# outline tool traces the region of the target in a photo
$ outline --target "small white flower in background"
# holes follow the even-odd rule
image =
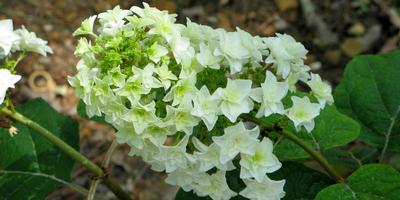
[[[216,96],[218,95],[210,95],[210,93],[207,87],[203,86],[196,94],[193,98],[194,109],[192,110],[191,114],[198,117],[202,119],[206,126],[209,131],[212,130],[217,120],[220,113],[219,106],[220,108],[221,99]]]
[[[5,69],[0,69],[0,103],[1,105],[4,101],[6,94],[7,90],[10,88],[14,88],[16,83],[21,79],[21,76],[19,75],[15,75],[11,74],[9,70]]]
[[[90,35],[94,34],[93,31],[93,29],[94,23],[97,17],[97,14],[86,19],[82,22],[80,27],[73,33],[73,36],[89,34]]]
[[[273,153],[273,144],[271,140],[265,137],[264,137],[262,141],[256,145],[256,149],[254,155],[247,155],[245,154],[241,155],[240,166],[241,164],[240,177],[241,179],[255,178],[258,182],[262,182],[263,179],[266,173],[271,173],[279,169],[283,165],[279,161],[277,157]]]
[[[291,98],[293,103],[293,105],[289,110],[288,108],[288,113],[286,114],[291,121],[293,121],[295,127],[298,132],[303,125],[309,133],[312,131],[315,125],[314,119],[319,115],[321,107],[318,103],[311,103],[308,97],[306,95],[302,98],[296,96],[292,96]]]
[[[327,83],[322,81],[320,76],[317,74],[315,74],[311,73],[311,81],[310,79],[307,83],[311,89],[312,90],[312,94],[317,98],[322,108],[324,107],[326,103],[331,104],[335,101],[334,100],[332,94],[332,90],[331,86]]]
[[[260,183],[254,180],[244,180],[245,184],[246,184],[246,188],[239,193],[242,196],[248,198],[252,200],[278,200],[284,197],[285,196],[285,192],[283,190],[285,184],[285,180],[275,181],[270,179],[265,175]]]
[[[281,101],[286,95],[288,91],[288,84],[285,82],[278,82],[275,76],[269,71],[267,71],[266,74],[265,82],[261,84],[261,88],[256,88],[252,90],[251,97],[257,102],[262,103],[255,117],[266,117],[274,113],[283,114],[284,112],[284,107]]]
[[[214,200],[228,200],[232,197],[237,195],[235,192],[230,189],[227,183],[224,171],[219,171],[214,174],[206,176],[207,178],[208,179],[204,180],[198,185],[194,188],[195,193],[200,196],[209,196]]]
[[[216,93],[222,100],[221,107],[221,111],[231,122],[235,122],[240,114],[249,112],[253,109],[254,103],[249,97],[251,92],[252,80],[237,79],[237,80],[228,79],[226,88],[222,89],[221,87],[217,89]]]
[[[287,78],[291,70],[291,65],[294,64],[302,63],[305,58],[308,51],[305,48],[301,43],[295,41],[294,38],[286,34],[281,34],[277,33],[275,37],[269,37],[264,39],[267,46],[270,51],[270,54],[264,62],[278,65],[277,66],[277,74],[282,76],[283,78]]]
[[[8,131],[11,137],[13,137],[18,133],[18,129],[16,127],[12,126],[8,129]]]
[[[250,130],[246,129],[243,123],[244,122],[240,122],[235,125],[228,127],[224,129],[224,136],[215,136],[211,138],[221,149],[220,154],[220,162],[225,163],[231,160],[235,157],[240,153],[248,155],[254,155],[258,142],[259,142],[257,138],[259,135],[260,130],[259,130],[258,126]]]
[[[35,52],[40,54],[47,57],[47,53],[53,53],[52,49],[48,46],[47,45],[47,41],[44,40],[40,38],[38,38],[34,32],[29,32],[23,25],[21,28],[14,31],[20,38],[18,41],[14,43],[13,47],[13,51],[17,50],[20,51],[26,51]]]
[[[9,53],[12,47],[13,43],[17,42],[20,38],[20,36],[13,31],[13,23],[11,19],[6,19],[4,20],[0,20],[0,47],[4,54],[4,56],[7,56]],[[1,54],[0,56],[1,58]]]

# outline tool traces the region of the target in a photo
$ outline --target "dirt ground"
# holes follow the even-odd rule
[[[153,6],[172,12],[178,13],[180,22],[185,23],[187,17],[193,21],[212,26],[233,30],[238,27],[255,35],[266,36],[271,36],[278,32],[291,34],[295,39],[303,43],[309,51],[307,62],[311,67],[313,71],[319,73],[334,86],[340,82],[345,65],[353,56],[366,53],[377,53],[386,52],[397,48],[399,42],[400,16],[399,18],[400,1],[378,0],[323,0],[163,0],[148,1]],[[35,32],[41,37],[47,40],[55,53],[47,57],[31,55],[19,65],[18,70],[24,77],[17,87],[14,97],[15,102],[20,103],[39,96],[45,99],[58,110],[79,120],[81,124],[81,152],[97,163],[101,163],[104,155],[113,140],[113,130],[108,126],[79,118],[76,113],[76,107],[78,100],[73,90],[67,83],[67,76],[76,74],[75,66],[78,60],[73,54],[74,49],[77,39],[72,36],[72,32],[79,26],[81,21],[89,16],[113,8],[116,4],[127,9],[134,5],[140,5],[141,1],[125,0],[0,0],[0,19],[13,18],[15,28],[25,24],[27,29]],[[127,146],[121,145],[117,149],[112,159],[111,174],[129,191],[139,200],[166,200],[173,199],[177,188],[167,185],[163,181],[166,175],[151,171],[148,166],[138,158],[127,156],[129,150]],[[90,183],[89,178],[90,174],[82,167],[76,166],[72,175],[76,183],[87,188]],[[82,199],[84,198],[67,188],[63,188],[49,195],[47,199]],[[105,187],[99,186],[98,193],[109,199],[114,199],[113,195]]]

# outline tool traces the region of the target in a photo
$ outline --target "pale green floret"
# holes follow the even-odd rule
[[[237,195],[237,193],[231,190],[228,185],[226,179],[225,175],[225,171],[218,171],[214,174],[206,176],[204,180],[197,186],[196,186],[194,190],[197,195],[202,196],[209,196],[214,200],[228,200]]]
[[[321,108],[319,104],[315,103],[311,103],[308,97],[304,96],[306,97],[301,98],[294,96],[291,97],[293,104],[293,106],[289,109],[287,114],[286,114],[290,120],[292,120],[297,130],[299,130],[301,126],[304,126],[308,132],[311,132],[315,125],[314,119],[319,115],[320,111]]]
[[[84,20],[81,24],[81,26],[71,35],[75,36],[89,34],[87,35],[92,35],[97,36],[93,33],[93,29],[94,23],[97,17],[97,15],[94,15]]]
[[[246,129],[243,122],[239,122],[239,123],[233,126],[228,127],[224,129],[224,136],[212,137],[212,140],[219,146],[222,151],[220,151],[220,162],[224,164],[233,159],[240,153],[248,155],[254,155],[256,149],[255,148],[258,142],[259,129],[260,128],[256,127],[250,130]]]
[[[195,86],[196,80],[196,76],[197,75],[193,74],[187,78],[179,80],[176,83],[166,95],[163,99],[163,101],[168,102],[173,101],[171,106],[175,106],[179,104],[184,101],[191,100],[191,99],[197,91],[197,89]]]
[[[186,133],[187,135],[191,135],[193,131],[193,127],[197,125],[199,123],[200,119],[194,116],[190,113],[193,108],[190,102],[186,101],[181,103],[178,108],[177,108],[167,105],[166,109],[167,113],[166,119],[168,123],[174,126],[177,131],[182,131]]]
[[[258,143],[256,147],[255,154],[253,155],[247,155],[245,154],[241,155],[241,159],[240,163],[241,167],[240,174],[240,178],[244,179],[255,178],[259,182],[261,182],[266,173],[271,173],[279,169],[283,165],[279,161],[277,157],[273,153],[273,145],[271,140],[265,137],[264,136],[262,142]]]
[[[246,188],[239,193],[241,196],[254,200],[278,200],[284,197],[285,196],[285,192],[283,190],[285,184],[285,180],[276,181],[269,179],[265,174],[261,182],[259,182],[255,180],[248,179],[244,180],[245,184],[246,184]]]
[[[310,79],[307,83],[311,89],[312,90],[312,94],[317,98],[322,108],[324,107],[326,103],[331,104],[333,103],[332,89],[330,85],[322,81],[320,76],[317,74],[315,74],[311,73],[311,81]]]
[[[221,103],[221,99],[216,95],[210,95],[210,93],[207,87],[203,86],[196,94],[193,98],[194,109],[191,112],[192,115],[196,116],[201,118],[207,127],[208,131],[212,130],[217,120],[220,113],[220,112],[219,108]]]
[[[252,82],[251,80],[245,80],[241,79],[235,80],[228,79],[227,85],[225,89],[218,88],[216,93],[222,100],[221,107],[221,111],[231,122],[235,122],[238,116],[243,113],[247,113],[252,110],[254,105],[249,96],[251,92],[251,88]]]
[[[255,117],[266,117],[270,115],[275,113],[282,114],[284,113],[284,107],[281,101],[286,95],[288,91],[288,84],[285,82],[278,82],[275,76],[271,72],[267,71],[266,76],[265,82],[261,84],[261,88],[257,88],[252,90],[251,97],[257,102],[262,103]]]
[[[169,89],[171,85],[171,81],[176,81],[177,79],[177,77],[171,72],[166,64],[162,64],[161,67],[155,69],[155,74],[156,72],[159,78],[159,79],[163,85],[165,90]]]

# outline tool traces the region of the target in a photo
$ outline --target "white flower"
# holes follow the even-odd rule
[[[246,80],[240,79],[234,80],[228,79],[227,85],[225,89],[218,88],[216,92],[218,96],[222,99],[221,108],[222,113],[232,122],[235,122],[238,116],[243,113],[247,113],[252,110],[254,105],[252,101],[249,97],[251,90],[252,80]]]
[[[100,24],[102,25],[101,30],[104,33],[108,35],[115,35],[119,30],[125,26],[125,21],[124,19],[131,14],[133,13],[129,10],[120,9],[120,6],[117,6],[113,9],[99,14],[98,16]]]
[[[224,129],[224,135],[216,137],[216,136],[212,137],[212,140],[219,146],[222,151],[220,151],[220,162],[225,163],[231,160],[240,153],[250,155],[254,155],[258,141],[257,137],[258,137],[260,131],[258,126],[250,130],[247,130],[244,125],[242,121],[236,124],[236,125],[228,127]]]
[[[4,56],[7,56],[9,53],[13,44],[13,43],[17,42],[20,38],[19,35],[13,32],[13,24],[11,19],[6,19],[4,20],[0,20],[0,47],[4,53]]]
[[[270,179],[265,175],[261,182],[258,182],[254,180],[244,180],[245,183],[247,187],[239,193],[242,196],[248,198],[252,200],[278,200],[284,197],[285,195],[284,189],[285,181],[286,180],[275,181]]]
[[[207,42],[214,41],[216,42],[218,39],[218,35],[216,31],[210,27],[205,25],[198,24],[191,21],[187,17],[187,22],[186,26],[182,30],[182,35],[190,39],[192,43],[197,45],[201,43]]]
[[[156,41],[148,50],[148,55],[150,59],[151,60],[155,63],[157,63],[159,62],[161,57],[166,56],[164,55],[168,54],[168,49],[166,47],[159,45]]]
[[[277,74],[283,76],[281,77],[286,78],[291,70],[291,65],[294,64],[302,63],[305,58],[308,51],[305,48],[301,43],[295,41],[294,38],[289,35],[285,34],[281,34],[277,33],[275,37],[269,37],[264,40],[267,46],[270,51],[270,54],[265,61],[267,63],[271,63],[277,65]]]
[[[214,69],[220,69],[220,62],[222,59],[222,57],[218,56],[214,56],[213,53],[212,49],[210,49],[210,47],[203,43],[200,43],[199,48],[200,48],[200,52],[196,55],[197,62],[198,61],[202,66],[207,67]]]
[[[207,177],[206,179],[201,181],[201,183],[194,188],[195,193],[200,196],[209,196],[214,200],[228,200],[237,195],[237,193],[236,193],[230,189],[226,181],[225,172],[223,171],[219,171],[214,174],[206,176]]]
[[[171,106],[175,106],[179,104],[183,101],[191,100],[197,91],[197,88],[195,87],[196,81],[196,76],[195,74],[191,74],[191,75],[184,79],[182,79],[176,82],[176,83],[166,95],[163,99],[163,101],[168,102],[173,101]]]
[[[177,77],[169,70],[167,65],[166,64],[162,64],[161,67],[155,69],[155,71],[164,87],[165,91],[166,90],[171,86],[171,80],[173,81],[177,80]]]
[[[141,82],[144,87],[149,88],[158,88],[163,87],[163,86],[160,81],[156,79],[153,75],[154,71],[155,71],[154,64],[150,63],[151,64],[145,65],[147,66],[143,69],[138,68],[134,66],[132,66],[133,78],[138,78]]]
[[[139,101],[139,100],[143,94],[148,94],[151,90],[151,88],[147,87],[145,87],[140,78],[136,76],[137,77],[131,77],[126,80],[125,84],[117,88],[113,89],[116,95],[120,96],[124,96],[128,98],[131,102],[132,103]]]
[[[177,108],[167,105],[166,109],[167,113],[166,119],[167,119],[170,124],[174,125],[177,131],[182,131],[186,133],[187,135],[191,135],[193,131],[193,127],[197,125],[199,123],[200,119],[196,117],[191,115],[191,110],[192,112],[193,108],[190,101],[185,101],[180,104],[178,108]]]
[[[311,132],[315,125],[314,118],[315,118],[319,115],[320,111],[320,105],[316,103],[311,103],[308,97],[304,96],[303,98],[300,98],[296,96],[292,96],[291,99],[292,99],[293,105],[288,111],[287,115],[289,119],[293,122],[297,130],[300,130],[301,126],[304,126],[308,132]]]
[[[240,174],[240,178],[245,179],[254,177],[258,182],[262,182],[263,179],[266,173],[270,173],[275,171],[279,169],[282,165],[279,161],[277,157],[273,153],[273,145],[271,140],[265,137],[264,137],[262,141],[256,145],[256,149],[254,155],[247,155],[245,154],[241,155],[241,159],[240,163],[241,167]]]
[[[232,162],[233,161],[230,161],[226,163],[221,163],[220,160],[220,152],[221,150],[219,146],[214,143],[213,143],[209,146],[204,145],[200,140],[193,136],[192,140],[193,144],[199,151],[194,152],[194,156],[198,161],[199,169],[201,172],[205,172],[215,167],[221,170],[225,171],[229,171],[235,169],[235,167]]]
[[[94,23],[97,17],[97,15],[95,15],[88,18],[83,21],[82,21],[81,25],[73,34],[73,36],[89,34],[90,35],[94,35],[93,30]]]
[[[322,108],[324,107],[326,103],[331,104],[333,103],[332,89],[330,85],[322,81],[320,76],[317,74],[315,74],[311,73],[311,81],[310,79],[307,83],[311,89],[314,95],[318,100]]]
[[[143,3],[144,8],[136,7],[138,6],[133,6],[130,10],[132,11],[139,16],[144,20],[146,25],[150,26],[150,31],[149,29],[148,34],[153,34],[160,35],[165,38],[167,42],[171,42],[171,39],[175,36],[180,34],[180,30],[182,27],[182,25],[175,24],[176,19],[174,18],[178,15],[174,14],[170,14],[169,15],[167,11],[161,11],[155,8],[150,7],[147,3]]]
[[[198,117],[202,119],[206,126],[209,131],[212,130],[218,118],[219,113],[220,113],[219,109],[221,101],[222,100],[215,95],[210,95],[208,88],[204,85],[196,94],[193,98],[194,109],[192,110],[191,114]]]
[[[274,113],[283,114],[284,112],[284,107],[281,101],[286,95],[288,91],[288,84],[285,82],[278,82],[275,77],[270,71],[266,71],[266,77],[265,82],[261,84],[261,88],[253,89],[251,96],[255,101],[261,103],[261,105],[255,117],[261,117],[265,116],[266,117]]]
[[[262,60],[262,56],[266,49],[266,45],[265,45],[260,37],[256,36],[254,37],[247,32],[242,30],[241,29],[237,27],[236,29],[240,36],[241,42],[243,46],[244,47],[248,50],[252,58],[253,63],[254,62],[258,62]]]
[[[165,166],[165,171],[168,173],[172,172],[179,168],[186,168],[188,167],[190,163],[194,163],[195,161],[191,155],[187,153],[186,152],[186,148],[188,141],[189,136],[185,136],[176,146],[160,146],[160,152],[159,154],[155,156],[155,161],[156,160],[161,163]]]
[[[172,51],[176,61],[178,64],[182,64],[182,67],[187,67],[192,64],[192,60],[194,56],[195,52],[193,48],[190,43],[189,39],[184,37],[178,36],[176,36],[172,38],[170,44]]]
[[[141,134],[148,127],[150,123],[154,123],[161,122],[161,121],[155,114],[155,103],[154,101],[146,105],[142,105],[141,103],[137,102],[136,104],[132,105],[132,107],[127,113],[122,116],[122,119],[128,122],[132,123],[136,133]]]
[[[172,185],[176,185],[180,187],[185,191],[188,192],[193,189],[198,181],[201,180],[207,179],[209,175],[205,172],[201,172],[197,169],[196,165],[192,165],[186,168],[179,168],[172,172],[168,174],[167,179],[166,177],[165,182]]]
[[[218,30],[219,36],[219,44],[218,48],[215,49],[214,54],[214,55],[219,56],[224,56],[226,60],[227,60],[230,67],[230,70],[232,74],[241,71],[243,66],[249,57],[251,56],[249,51],[242,45],[240,35],[238,32],[228,32],[220,30],[219,32]]]
[[[19,75],[15,75],[11,74],[9,70],[5,69],[0,69],[0,105],[2,104],[5,98],[7,90],[10,88],[14,88],[14,86],[21,78],[21,76]]]
[[[23,26],[19,29],[15,30],[15,33],[19,35],[20,39],[13,45],[13,50],[22,50],[26,51],[35,52],[45,56],[49,53],[53,53],[52,49],[48,46],[47,45],[47,41],[44,40],[40,38],[38,38],[34,32],[30,32]]]

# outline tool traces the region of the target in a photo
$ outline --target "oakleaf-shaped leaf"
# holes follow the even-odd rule
[[[400,87],[399,83],[400,77],[400,50],[381,55],[366,55],[355,57],[346,67],[343,79],[341,83],[336,89],[334,95],[335,100],[338,110],[350,116],[362,124],[362,132],[360,138],[367,143],[376,147],[381,148],[387,147],[387,150],[391,151],[400,152]]]
[[[336,184],[328,187],[319,192],[315,200],[358,200],[376,200],[380,199],[385,200],[400,200],[400,173],[391,167],[386,165],[376,164],[370,164],[361,167],[356,171],[347,179],[345,183]]]

